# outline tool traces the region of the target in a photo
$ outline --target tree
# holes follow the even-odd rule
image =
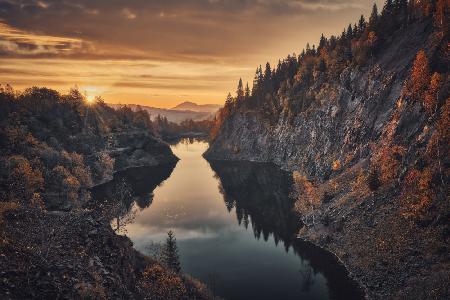
[[[17,197],[19,201],[28,206],[35,193],[40,191],[43,187],[44,181],[42,174],[40,170],[33,169],[29,161],[24,157],[19,155],[15,155],[8,158],[7,164],[10,171],[8,175],[8,182],[12,189],[12,198]]]
[[[430,85],[425,95],[423,100],[423,104],[425,109],[430,115],[434,113],[436,111],[438,103],[439,91],[442,82],[441,75],[436,72],[432,75]]]
[[[352,26],[353,25],[349,24],[347,30],[346,38],[349,40],[351,40],[353,37],[353,31]]]
[[[323,33],[322,33],[319,43],[318,49],[317,49],[320,53],[320,50],[324,48],[326,45],[326,38],[325,38]]]
[[[272,73],[271,68],[269,62],[267,62],[266,65],[264,73],[264,79],[265,83],[266,83],[270,81],[272,77]]]
[[[110,216],[111,218],[115,218],[116,223],[116,227],[115,231],[118,232],[123,231],[125,226],[133,221],[135,217],[135,211],[129,209],[128,204],[131,200],[131,189],[129,185],[124,178],[114,185],[113,192],[113,199],[108,208],[111,215]]]
[[[409,81],[409,87],[408,89],[409,95],[416,99],[421,99],[424,93],[427,88],[430,81],[430,73],[428,61],[425,51],[422,48],[417,54],[413,66],[411,73],[411,77]]]
[[[436,4],[436,10],[434,16],[435,25],[444,35],[444,31],[448,28],[448,13],[449,7],[450,5],[448,0],[438,0]]]
[[[232,97],[231,93],[228,93],[225,103],[225,107],[227,107],[227,108],[231,107],[234,101],[233,97]]]
[[[110,157],[108,153],[106,152],[101,152],[95,156],[95,161],[93,165],[92,172],[93,177],[96,181],[100,181],[105,179],[107,178],[111,178],[114,170],[115,159]]]
[[[376,31],[378,22],[378,9],[376,3],[373,6],[371,15],[369,19],[369,22],[368,27],[369,25],[369,31]]]
[[[245,89],[244,94],[245,99],[248,99],[250,96],[250,91],[249,86],[247,81]]]
[[[237,91],[236,89],[237,100],[239,101],[243,99],[244,97],[244,93],[242,80],[240,77],[238,84]]]
[[[170,269],[176,273],[180,273],[181,272],[181,268],[179,258],[178,248],[176,243],[176,239],[173,232],[170,230],[168,233],[168,238],[167,236],[166,242],[162,251],[162,259],[164,264]]]
[[[366,22],[364,16],[365,15],[361,15],[361,16],[358,23],[358,29],[359,33],[365,32],[364,31],[366,27]]]

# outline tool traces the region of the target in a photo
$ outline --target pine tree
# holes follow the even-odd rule
[[[346,37],[349,41],[350,40],[353,38],[353,31],[352,26],[353,25],[349,24],[347,30]]]
[[[176,239],[173,232],[169,230],[168,234],[168,238],[167,236],[166,242],[162,251],[162,262],[170,269],[174,272],[176,273],[180,273],[181,271],[178,249],[176,242]]]
[[[378,9],[376,4],[373,5],[373,6],[371,15],[369,19],[369,31],[376,31],[378,22]]]
[[[360,33],[364,32],[366,26],[366,22],[364,16],[365,15],[361,15],[361,16],[358,23],[358,30]]]
[[[272,75],[271,66],[270,68],[270,63],[268,62],[267,61],[266,66],[264,74],[264,80],[265,82],[269,82],[271,79]]]
[[[249,87],[248,82],[246,84],[244,96],[245,96],[245,99],[248,99],[250,96],[250,91]]]
[[[237,91],[236,89],[237,100],[240,101],[244,98],[244,93],[242,80],[240,77],[238,84]]]
[[[233,103],[234,101],[232,96],[231,93],[228,93],[225,103],[225,107],[230,107]]]
[[[322,33],[319,43],[318,49],[317,49],[320,53],[320,50],[324,48],[326,45],[326,38],[325,38],[323,33]]]

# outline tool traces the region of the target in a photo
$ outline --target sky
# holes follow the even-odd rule
[[[361,14],[368,16],[374,2],[381,8],[384,0],[154,0],[0,0],[0,84],[9,84],[20,90],[33,86],[53,88],[63,93],[76,87],[90,99],[100,95],[108,103],[134,104],[170,108],[184,101],[191,101],[201,104],[212,103],[223,104],[228,92],[234,92],[240,77],[251,84],[257,66],[263,65],[268,61],[273,65],[289,54],[300,53],[307,43],[317,44],[322,32],[327,36],[340,34],[350,22],[355,23]]]

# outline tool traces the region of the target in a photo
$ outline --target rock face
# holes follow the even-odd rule
[[[112,144],[108,152],[109,152],[110,156],[115,159],[115,171],[119,171],[134,167],[153,166],[177,162],[178,158],[173,154],[168,144],[156,138],[147,131],[129,131],[121,133],[115,134],[111,137]]]
[[[369,299],[448,299],[450,295],[449,281],[450,275],[448,258],[450,218],[448,196],[448,174],[448,159],[428,154],[433,136],[441,125],[436,120],[445,118],[448,103],[441,106],[440,112],[430,116],[423,108],[422,99],[416,100],[401,96],[416,55],[420,49],[425,49],[428,58],[439,57],[434,35],[426,24],[414,23],[392,35],[372,63],[362,68],[347,67],[340,75],[339,80],[325,81],[319,77],[306,93],[314,98],[313,105],[292,117],[286,109],[284,97],[276,96],[281,112],[273,121],[265,117],[261,107],[250,108],[237,106],[223,122],[217,136],[204,156],[211,160],[243,160],[273,163],[284,169],[297,172],[299,180],[303,180],[303,195],[298,197],[295,208],[301,216],[304,225],[299,232],[299,237],[311,241],[335,254],[364,289]],[[393,158],[396,174],[374,190],[368,187],[369,170],[373,165],[377,168],[392,154],[392,146],[398,146],[405,152]],[[413,218],[406,217],[405,210],[418,207],[416,202],[407,202],[421,197],[427,204],[420,214],[417,209]],[[424,181],[428,195],[421,195],[420,189],[408,189],[408,184],[415,187]],[[443,133],[442,144],[449,144]],[[389,166],[381,176],[390,172]]]
[[[341,74],[338,82],[325,83],[318,81],[309,92],[315,95],[316,106],[296,116],[292,121],[285,114],[281,113],[277,123],[272,126],[260,120],[256,112],[248,111],[242,112],[238,111],[225,121],[217,137],[205,154],[208,159],[229,160],[244,160],[266,162],[272,162],[287,170],[301,170],[310,177],[319,178],[327,178],[331,172],[332,163],[336,160],[357,159],[367,156],[370,141],[376,141],[391,118],[393,109],[401,93],[405,78],[408,74],[417,51],[427,43],[428,33],[424,25],[416,24],[407,31],[392,37],[393,41],[373,65],[362,69],[348,68]],[[406,139],[415,134],[422,118],[417,109],[412,115],[404,116],[405,120],[416,120],[406,128],[404,135]]]

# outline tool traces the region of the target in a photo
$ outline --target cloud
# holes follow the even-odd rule
[[[32,34],[21,30],[16,29],[4,23],[0,23],[0,56],[23,56],[27,57],[46,56],[68,56],[93,51],[93,46],[79,39]]]
[[[233,91],[240,76],[245,81],[252,81],[256,66],[267,62],[276,63],[278,59],[294,52],[299,53],[306,43],[317,43],[321,33],[327,35],[338,34],[352,21],[356,21],[362,13],[369,14],[374,0],[133,0],[0,0],[0,67],[0,83],[9,83],[23,87],[37,84],[65,90],[72,85],[96,85],[108,92],[109,100],[131,103],[146,103],[149,95],[162,106],[173,106],[178,103],[168,101],[186,95],[200,102],[218,102],[224,99],[228,91]],[[384,0],[375,0],[380,6]]]
[[[168,0],[164,1],[148,0],[96,0],[24,0],[18,1],[0,0],[0,20],[12,28],[32,34],[66,38],[71,40],[68,51],[56,51],[55,47],[31,47],[34,51],[28,51],[22,46],[10,40],[1,47],[9,53],[15,51],[17,55],[44,54],[76,54],[83,57],[92,56],[135,58],[172,59],[188,61],[215,61],[235,60],[238,54],[244,60],[263,47],[271,47],[270,38],[286,38],[289,32],[309,29],[313,33],[321,25],[313,22],[328,23],[341,18],[346,18],[350,12],[370,8],[372,0],[189,0]],[[308,28],[295,27],[307,25],[306,20],[311,20]],[[327,14],[327,20],[319,20]],[[96,51],[85,51],[90,47]]]
[[[126,19],[131,20],[132,20],[136,19],[137,15],[130,10],[131,9],[125,8],[123,9],[122,10],[122,14]]]

